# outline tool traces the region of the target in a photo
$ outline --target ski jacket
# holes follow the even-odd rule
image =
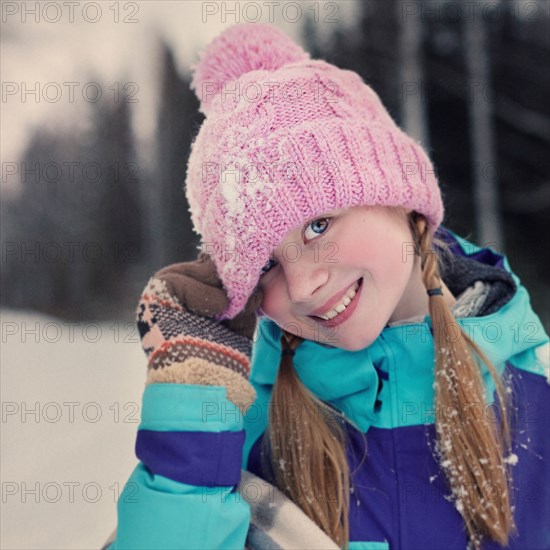
[[[258,397],[244,416],[226,397],[224,387],[177,384],[151,384],[144,390],[140,430],[158,431],[157,447],[148,450],[146,464],[140,459],[119,499],[117,532],[104,548],[338,548],[334,543],[320,535],[315,525],[273,486],[273,471],[262,466],[262,442],[268,423],[269,404],[281,357],[280,328],[272,321],[262,316],[258,324],[253,346],[251,380]],[[381,550],[386,549],[466,549],[468,542],[459,502],[449,497],[451,492],[435,452],[434,345],[429,315],[386,326],[373,344],[355,353],[306,339],[297,349],[293,361],[300,380],[318,397],[343,413],[355,426],[346,423],[347,443],[346,452],[351,474],[349,522],[351,549]],[[506,459],[512,466],[511,500],[518,532],[510,539],[509,549],[550,549],[550,413],[549,338],[531,305],[528,293],[504,256],[489,248],[480,248],[441,226],[437,235],[448,243],[452,256],[443,267],[442,278],[458,300],[452,309],[457,322],[488,356],[502,377],[512,404],[512,453]],[[499,409],[492,379],[484,366],[481,370],[486,390],[486,404],[476,404],[484,414],[498,415]],[[178,432],[178,445],[167,444],[163,436]],[[502,547],[486,539],[482,548],[490,550]],[[304,542],[299,533],[311,529],[310,543]]]

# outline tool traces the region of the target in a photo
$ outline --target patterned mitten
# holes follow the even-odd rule
[[[227,307],[228,299],[211,257],[201,252],[196,261],[172,264],[158,271],[149,281],[144,290],[138,307],[136,320],[143,348],[148,358],[147,383],[175,383],[226,386],[227,398],[241,408],[243,412],[255,400],[256,394],[249,381],[252,340],[256,324],[256,309],[260,306],[263,295],[260,288],[252,295],[243,311],[233,319],[221,321],[215,320]]]

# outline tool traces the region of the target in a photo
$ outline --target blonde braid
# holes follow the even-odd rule
[[[456,321],[442,295],[432,295],[429,299],[429,310],[432,323],[435,351],[435,392],[437,447],[441,456],[441,465],[449,482],[457,508],[464,520],[470,540],[476,549],[480,547],[482,536],[487,535],[501,545],[507,545],[509,537],[516,529],[510,499],[508,480],[511,476],[504,459],[510,449],[510,431],[504,386],[495,368],[475,342],[469,338]],[[425,218],[415,213],[411,218],[421,258],[422,279],[426,290],[441,287],[437,256],[432,247],[432,240]],[[478,403],[483,411],[485,403],[483,381],[476,357],[484,363],[494,381],[502,414],[499,433],[495,433],[492,423],[479,414],[477,418],[468,413],[469,405]],[[487,491],[496,488],[496,503],[487,496]],[[454,407],[452,419],[445,412]]]

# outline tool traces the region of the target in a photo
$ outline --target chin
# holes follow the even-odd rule
[[[351,333],[348,337],[343,333],[339,338],[338,334],[333,335],[333,340],[335,341],[334,346],[349,351],[359,351],[368,347],[378,338],[382,331],[383,326],[378,330],[372,330],[372,326],[366,335],[365,330],[352,336]]]
[[[353,352],[362,350],[369,346],[372,342],[371,343],[370,341],[365,343],[361,342],[357,343],[345,344],[338,346],[347,351]]]

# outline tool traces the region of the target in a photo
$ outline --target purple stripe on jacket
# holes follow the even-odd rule
[[[210,432],[138,430],[136,442],[136,456],[154,473],[182,483],[200,486],[231,486],[239,484],[242,459],[242,451],[245,438],[245,430],[237,431]]]

